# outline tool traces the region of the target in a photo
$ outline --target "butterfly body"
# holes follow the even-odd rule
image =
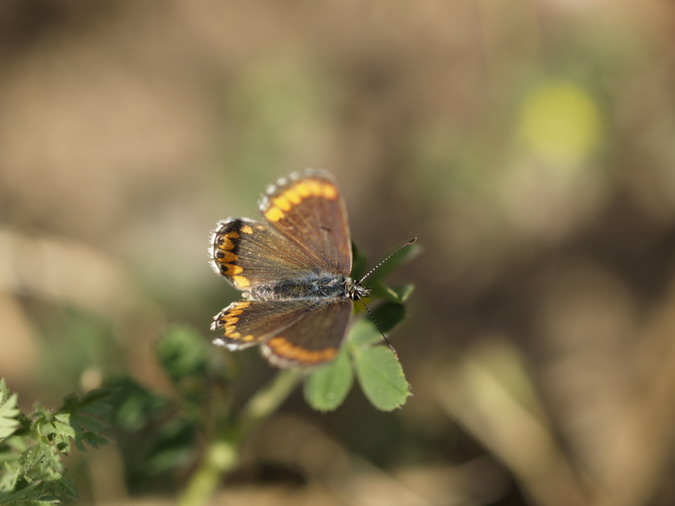
[[[214,340],[216,344],[236,350],[259,344],[264,354],[273,364],[281,367],[318,365],[334,359],[346,334],[352,316],[352,302],[368,294],[369,290],[350,277],[352,262],[351,242],[345,206],[333,177],[325,171],[308,170],[279,180],[268,188],[259,205],[263,222],[242,218],[229,218],[220,222],[211,237],[211,264],[215,271],[223,276],[236,288],[242,291],[242,300],[231,304],[214,317],[212,329],[224,331],[224,335]]]
[[[286,280],[275,283],[270,283],[257,286],[248,292],[243,293],[243,297],[250,300],[272,300],[295,299],[338,298],[351,297],[349,288],[353,283],[352,279],[341,275],[328,275],[320,273],[315,276],[308,276],[304,279]]]

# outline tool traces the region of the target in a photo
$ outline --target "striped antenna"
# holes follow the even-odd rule
[[[359,280],[357,284],[359,285],[369,276],[386,262],[393,256],[403,249],[412,245],[417,241],[417,237],[415,237],[401,246],[378,263]],[[399,358],[399,354],[381,329],[373,314],[365,303],[363,299],[359,299],[375,326],[382,336],[389,349],[393,352],[397,359]]]

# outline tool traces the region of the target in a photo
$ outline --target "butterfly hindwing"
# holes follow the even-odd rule
[[[348,299],[328,299],[283,330],[276,333],[262,344],[262,352],[270,362],[280,367],[305,366],[316,366],[330,361],[336,358],[347,331],[352,312],[352,302]]]
[[[300,300],[266,301],[239,301],[231,304],[215,317],[212,326],[213,330],[224,329],[224,335],[214,340],[216,344],[236,350],[263,343],[263,352],[272,362],[282,367],[286,367],[298,365],[313,366],[332,360],[336,355],[343,339],[350,319],[352,304],[349,299],[336,299],[316,300],[302,299]]]
[[[258,344],[278,332],[286,328],[297,321],[305,314],[312,310],[315,304],[306,300],[288,301],[250,301],[242,300],[231,304],[214,317],[214,321],[211,326],[211,330],[224,330],[224,336],[214,339],[216,344],[225,346],[231,349],[240,349]]]
[[[307,256],[312,258],[314,266],[326,272],[338,273],[347,276],[351,273],[352,255],[349,229],[346,208],[339,189],[330,174],[324,171],[309,170],[302,173],[297,173],[281,179],[269,187],[266,194],[260,202],[260,210],[270,226],[286,238]]]

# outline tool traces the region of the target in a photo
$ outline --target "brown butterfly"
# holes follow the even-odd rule
[[[352,315],[352,301],[368,295],[369,290],[350,278],[352,266],[352,251],[346,208],[334,178],[327,171],[307,170],[280,179],[268,188],[259,205],[264,220],[259,222],[244,218],[228,218],[219,222],[211,237],[211,263],[214,270],[243,292],[243,300],[232,303],[215,316],[211,329],[224,331],[224,335],[213,342],[235,351],[259,344],[263,353],[272,364],[282,367],[312,366],[331,361],[336,357],[347,332]]]

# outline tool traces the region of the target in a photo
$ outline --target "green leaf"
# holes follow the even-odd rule
[[[366,345],[373,344],[383,341],[383,338],[378,327],[385,333],[389,332],[405,318],[405,307],[401,304],[392,302],[388,302],[378,307],[373,313],[373,318],[377,323],[377,327],[371,319],[363,317],[355,322],[348,338],[349,347],[358,347]]]
[[[366,396],[375,407],[383,411],[390,411],[403,405],[410,394],[410,387],[404,375],[401,365],[392,351],[384,346],[358,347],[354,353],[356,375]]]
[[[192,377],[205,377],[208,367],[209,357],[211,352],[203,336],[190,327],[179,325],[174,325],[163,334],[157,345],[157,355],[164,368],[174,382],[179,384]]]
[[[199,428],[198,422],[190,417],[179,417],[171,420],[159,427],[154,440],[149,450],[148,471],[154,474],[188,467],[194,463],[198,450],[197,435]]]
[[[14,453],[9,455],[3,455],[4,464],[0,470],[0,492],[6,492],[14,490],[17,482],[20,477],[21,470],[21,466],[18,462],[18,456]],[[10,457],[14,460],[9,461]]]
[[[57,479],[29,485],[18,490],[7,492],[0,492],[0,504],[56,504],[61,503],[63,499],[77,499],[78,496],[71,480],[65,479]]]
[[[109,385],[115,392],[111,400],[112,425],[127,432],[135,432],[158,418],[164,418],[166,413],[170,406],[169,400],[146,388],[131,378],[123,377],[112,381]]]
[[[373,310],[373,317],[382,332],[390,332],[405,318],[406,310],[403,304],[392,302],[388,302],[378,306],[374,312]]]
[[[110,441],[101,434],[108,426],[107,422],[101,419],[106,417],[110,409],[110,401],[113,391],[109,389],[98,389],[90,392],[81,398],[71,394],[65,398],[63,406],[54,413],[50,413],[44,408],[38,406],[35,411],[34,430],[48,441],[53,444],[59,452],[66,454],[70,452],[71,440],[80,451],[86,451],[85,443],[92,447],[96,448]]]
[[[96,448],[109,442],[101,433],[109,426],[102,418],[106,418],[110,410],[113,391],[112,389],[97,389],[88,393],[79,400],[74,396],[67,397],[59,414],[69,414],[68,421],[75,434],[72,438],[78,450],[85,451],[85,443],[92,447]]]
[[[347,344],[351,349],[376,343],[382,340],[382,336],[375,326],[372,321],[364,317],[364,318],[359,319],[353,324],[347,340]]]
[[[304,386],[304,395],[307,402],[315,409],[321,411],[330,411],[334,410],[342,404],[353,384],[353,373],[348,354],[344,349],[339,355],[336,360],[313,371],[306,380]]]
[[[17,406],[17,395],[10,392],[6,384],[4,379],[0,379],[0,443],[8,437],[16,430],[20,423],[17,417],[19,416],[20,412]]]
[[[63,468],[59,454],[53,446],[46,443],[41,443],[31,447],[21,455],[18,461],[20,468],[19,473],[22,479],[29,483],[38,483],[42,481],[58,479],[62,478]]]
[[[70,441],[76,437],[76,430],[71,426],[70,413],[57,413],[53,415],[49,414],[35,423],[35,428],[37,433],[44,437],[46,441],[53,443],[58,451],[66,454],[70,452]]]
[[[396,302],[401,303],[405,302],[414,291],[415,287],[413,284],[408,284],[401,287],[394,288],[386,287],[386,294],[390,300]]]

